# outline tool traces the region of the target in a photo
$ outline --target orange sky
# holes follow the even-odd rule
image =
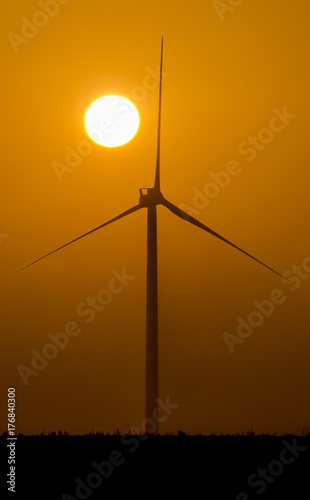
[[[238,432],[252,428],[257,432],[296,432],[310,425],[309,378],[309,302],[310,278],[309,195],[309,34],[310,5],[302,0],[245,1],[234,7],[209,0],[147,3],[138,1],[107,4],[98,0],[19,1],[2,6],[6,15],[1,16],[2,100],[2,142],[0,247],[1,269],[1,392],[5,399],[7,387],[16,386],[18,429],[25,434],[62,429],[74,433],[139,426],[144,419],[146,260],[146,210],[133,214],[25,270],[21,267],[138,203],[138,188],[153,185],[156,154],[158,87],[156,82],[160,53],[160,37],[164,35],[164,63],[161,161],[163,194],[176,205],[186,207],[198,219],[281,273],[301,274],[289,284],[229,246],[172,215],[162,206],[158,210],[159,320],[159,397],[180,405],[161,427],[161,432],[181,429],[187,433]],[[91,151],[74,161],[68,152],[90,146],[84,131],[84,114],[93,100],[110,93],[130,98],[140,113],[140,128],[134,139],[124,147],[108,149],[92,143]],[[33,349],[40,353],[65,326],[72,329],[68,344],[35,375],[28,376],[26,386],[17,367],[32,367]],[[121,270],[135,278],[123,284],[104,310],[81,316],[88,298],[96,297]],[[247,318],[262,324],[246,331],[242,342],[228,348],[225,332],[237,336],[238,318]],[[253,303],[271,299],[279,300],[269,317],[251,314],[258,309]],[[57,177],[54,162],[67,166],[67,171]],[[2,429],[6,428],[6,411],[0,413]]]

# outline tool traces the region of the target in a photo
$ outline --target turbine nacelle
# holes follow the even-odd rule
[[[164,202],[164,198],[161,192],[156,188],[140,188],[139,190],[140,194],[139,205],[143,207],[148,207],[155,206]]]

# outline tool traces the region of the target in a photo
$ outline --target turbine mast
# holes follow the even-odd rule
[[[159,190],[160,192],[160,143],[161,121],[161,110],[162,88],[162,77],[163,55],[163,38],[162,36],[161,49],[161,54],[160,73],[160,77],[159,98],[159,103],[158,124],[158,132],[157,153],[156,171],[155,178],[155,186],[154,184],[155,189]]]
[[[155,198],[151,196],[147,205],[148,214],[147,227],[147,297],[146,320],[146,384],[145,407],[145,423],[152,422],[152,433],[158,434],[158,422],[154,420],[154,415],[158,416],[158,283],[157,260],[157,219],[156,206],[158,202]],[[158,130],[157,155],[155,181],[154,188],[149,191],[148,196],[153,192],[160,193],[160,139],[161,117],[162,76],[163,56],[163,38],[162,36],[161,47],[160,78],[159,95]],[[145,431],[149,430],[146,425]]]
[[[146,383],[145,406],[145,414],[146,422],[152,422],[152,433],[158,434],[158,422],[154,420],[154,415],[158,416],[158,323],[158,288],[157,265],[157,223],[156,204],[152,204],[148,208],[147,235],[147,296],[146,319]],[[146,430],[150,429],[146,425]]]

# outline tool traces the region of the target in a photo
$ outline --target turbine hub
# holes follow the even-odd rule
[[[162,194],[158,189],[154,188],[142,188],[138,190],[140,191],[140,197],[139,202],[141,206],[146,207],[154,206],[160,204],[161,204],[164,199],[163,195]]]

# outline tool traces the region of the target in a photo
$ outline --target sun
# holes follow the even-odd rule
[[[125,98],[120,96],[110,95],[100,98],[92,103],[85,115],[85,127],[88,134],[93,141],[100,145],[107,147],[117,147],[128,143],[135,135],[139,127],[139,115],[137,110],[133,104]]]

